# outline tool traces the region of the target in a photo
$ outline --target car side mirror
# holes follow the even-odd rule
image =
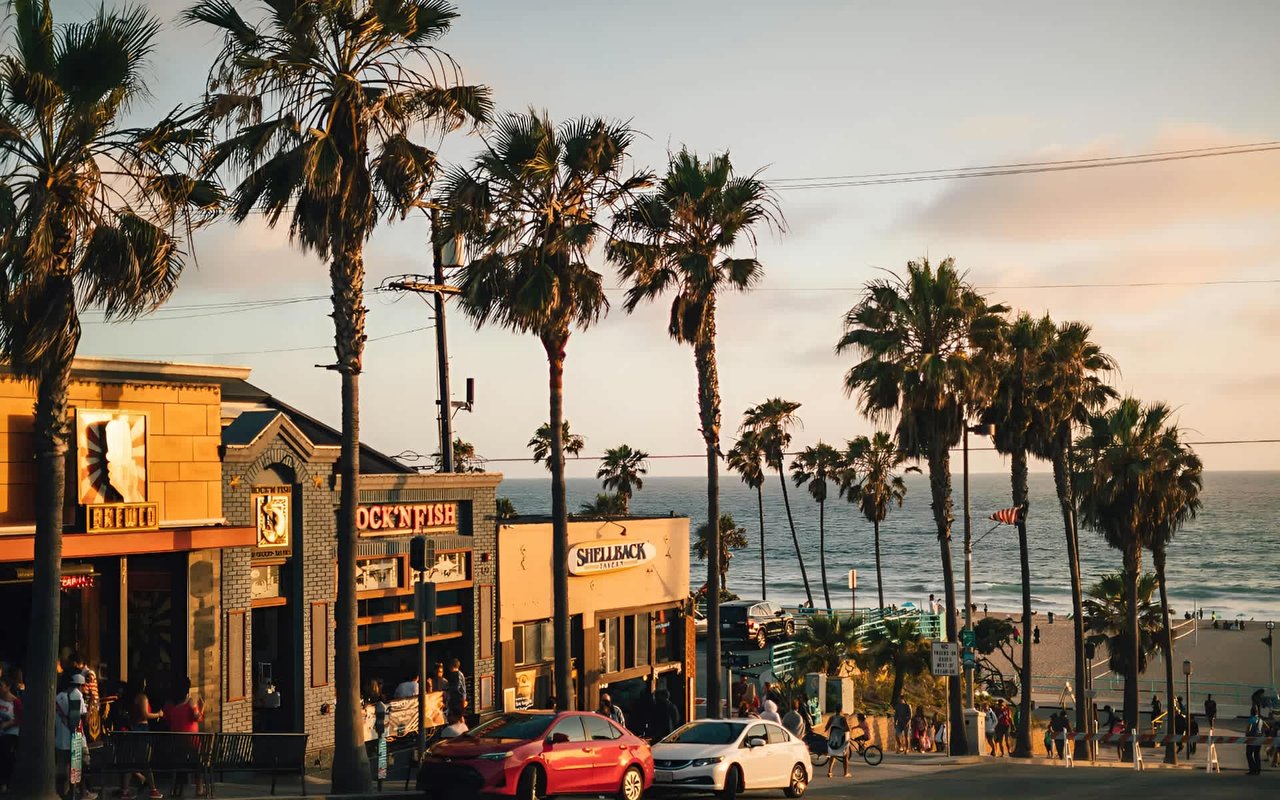
[[[564,744],[569,742],[569,736],[564,733],[553,733],[549,738],[549,743],[554,745],[557,744]]]
[[[748,738],[747,743],[748,748],[755,748],[763,746],[765,743],[765,738],[756,736]]]

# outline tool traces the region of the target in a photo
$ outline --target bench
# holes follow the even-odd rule
[[[271,774],[271,794],[275,795],[277,778],[282,774],[297,775],[300,781],[300,793],[305,796],[305,757],[308,735],[295,733],[221,733],[216,735],[212,753],[210,772],[251,772]],[[213,782],[209,781],[209,796],[213,798]]]
[[[214,793],[214,772],[220,777],[227,772],[250,772],[271,774],[271,794],[275,794],[277,778],[282,774],[299,775],[301,793],[305,795],[305,755],[308,735],[291,733],[183,733],[122,731],[109,733],[106,745],[94,752],[90,770],[97,778],[102,789],[105,775],[118,775],[168,773],[175,777],[192,772],[202,778],[211,798]]]

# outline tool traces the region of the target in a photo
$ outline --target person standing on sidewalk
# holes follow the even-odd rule
[[[1204,704],[1205,717],[1210,728],[1214,727],[1216,721],[1217,709],[1217,704],[1212,694],[1207,694]]]
[[[0,794],[6,793],[13,772],[22,718],[22,704],[20,699],[12,693],[8,676],[0,676]]]
[[[1261,745],[1249,743],[1245,747],[1248,770],[1246,774],[1251,775],[1261,775]],[[1249,716],[1246,729],[1246,737],[1260,737],[1264,734],[1259,706],[1253,705]]]

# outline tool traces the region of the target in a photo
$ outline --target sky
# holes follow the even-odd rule
[[[728,150],[739,171],[763,170],[765,180],[1108,156],[1280,139],[1279,3],[972,3],[540,2],[462,2],[462,16],[440,46],[459,62],[469,82],[489,85],[500,110],[545,109],[557,119],[591,114],[626,120],[644,134],[634,149],[635,167],[662,170],[669,149]],[[916,259],[953,257],[975,286],[1014,308],[1092,324],[1095,340],[1120,363],[1119,390],[1174,405],[1191,441],[1280,438],[1274,403],[1280,392],[1280,283],[1068,289],[1015,288],[1049,284],[1280,280],[1280,151],[1107,169],[895,185],[779,192],[786,231],[762,231],[757,254],[767,274],[758,291],[721,300],[718,345],[726,450],[745,408],[774,395],[802,402],[796,448],[872,432],[841,387],[853,357],[833,354],[843,318],[864,283]],[[221,223],[196,235],[192,261],[168,309],[130,325],[105,325],[88,313],[80,354],[243,365],[253,368],[251,381],[336,427],[340,417],[337,374],[315,367],[332,362],[332,322],[327,297],[327,269],[256,219],[240,227]],[[568,342],[565,387],[566,416],[592,456],[624,442],[654,455],[700,452],[693,353],[666,337],[666,302],[624,314],[621,291],[611,291],[614,309],[602,323]],[[543,466],[502,460],[528,456],[525,442],[548,414],[546,360],[535,338],[474,327],[455,310],[447,318],[456,399],[466,376],[477,380],[476,407],[456,415],[455,432],[510,477],[543,476]],[[434,332],[429,306],[417,297],[371,297],[361,402],[363,439],[389,454],[436,450]],[[198,97],[218,42],[209,32],[176,24],[183,2],[154,0],[146,4],[166,25],[151,72],[155,102],[133,112],[140,119]],[[394,274],[430,271],[426,224],[414,217],[378,231],[365,252],[369,287]],[[1209,470],[1280,469],[1280,443],[1201,446]],[[465,161],[480,139],[464,132],[433,144],[448,162]],[[653,460],[651,475],[698,475],[703,462],[691,458]],[[54,0],[60,21],[87,16],[95,6],[81,0]],[[975,472],[1008,469],[998,454],[979,452],[972,458]],[[569,476],[593,476],[595,461],[570,461]],[[262,308],[241,304],[278,298],[299,302]],[[618,278],[600,261],[610,287]]]

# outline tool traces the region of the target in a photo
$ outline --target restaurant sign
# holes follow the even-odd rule
[[[362,505],[357,508],[356,519],[357,529],[362,536],[391,535],[405,533],[452,532],[458,528],[457,502],[428,502],[425,503]]]
[[[117,533],[139,531],[153,531],[158,529],[158,504],[151,502],[140,503],[110,503],[85,506],[86,533]]]
[[[643,565],[654,559],[654,548],[652,543],[647,541],[603,541],[578,544],[569,549],[569,571],[571,575],[590,575],[627,569]]]

